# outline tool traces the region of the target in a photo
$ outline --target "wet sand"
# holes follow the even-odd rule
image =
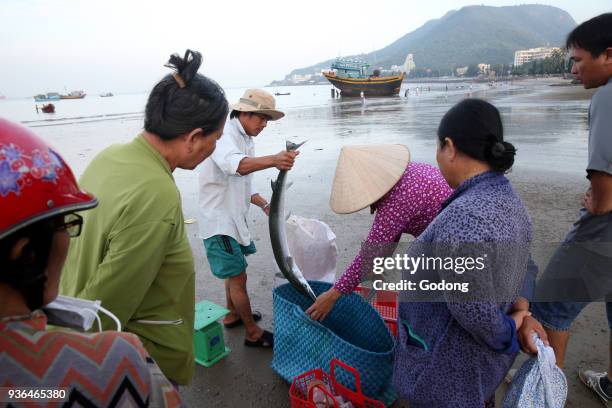
[[[468,95],[465,89],[451,93],[433,92],[406,98],[359,100],[329,100],[322,104],[289,109],[286,118],[269,126],[256,141],[258,155],[272,154],[282,149],[284,139],[298,141],[309,139],[290,175],[294,185],[288,194],[287,208],[297,215],[319,219],[329,224],[337,236],[339,274],[349,264],[367,233],[373,219],[368,210],[341,216],[331,212],[328,204],[331,182],[340,147],[345,144],[406,143],[411,149],[413,160],[434,163],[435,131],[440,118],[450,105]],[[493,101],[503,112],[507,136],[519,149],[516,165],[509,177],[528,208],[533,221],[536,242],[559,242],[577,217],[581,195],[587,187],[583,169],[586,162],[587,117],[588,99],[569,97],[566,89],[532,81],[494,88],[473,89],[472,95],[485,97]],[[231,354],[210,368],[197,366],[193,385],[181,388],[181,395],[189,406],[224,407],[288,407],[288,385],[270,369],[272,351],[246,348],[242,345],[243,329],[237,328],[225,331],[226,344],[232,349]],[[599,404],[594,396],[579,383],[575,370],[584,365],[600,370],[606,370],[608,354],[608,333],[603,304],[590,305],[576,322],[572,330],[565,371],[569,384],[568,407],[595,407]],[[141,128],[141,120],[131,118],[126,120],[40,128],[38,132],[58,147],[78,175],[98,151],[112,143],[129,141]],[[273,262],[265,214],[253,207],[248,218],[258,253],[248,258],[248,287],[253,307],[263,313],[262,327],[272,329]],[[223,282],[213,277],[208,266],[196,224],[189,224],[187,230],[196,260],[196,301],[205,299],[224,305]],[[182,193],[185,218],[196,217],[197,175],[193,172],[176,170],[175,179]],[[266,170],[255,175],[255,187],[266,197],[270,196],[270,179],[276,177],[277,170]],[[329,92],[329,88],[311,87],[318,92]]]
[[[254,407],[275,407],[288,406],[288,394],[289,386],[276,375],[269,366],[272,358],[272,351],[247,349],[242,344],[243,329],[225,330],[226,342],[233,351],[227,358],[210,368],[197,367],[193,385],[182,390],[182,395],[191,406],[200,406],[202,401],[206,401],[206,406],[219,407],[249,406]],[[509,177],[528,208],[533,221],[535,236],[540,242],[553,242],[561,240],[576,218],[578,204],[587,184],[579,177],[571,179],[553,172],[535,174],[516,170]],[[565,371],[569,385],[569,395],[567,407],[582,407],[597,406],[598,402],[579,381],[576,374],[578,367],[585,366],[605,370],[607,366],[608,332],[603,303],[590,305],[574,324],[568,352]],[[354,214],[341,216],[332,213],[328,206],[329,192],[327,188],[319,188],[311,180],[317,176],[313,174],[295,180],[288,198],[293,213],[320,219],[328,223],[337,235],[339,270],[349,264],[369,229],[372,218],[367,210]],[[253,307],[263,313],[262,327],[273,328],[273,320],[271,296],[274,284],[272,266],[274,261],[268,239],[267,220],[261,211],[254,210],[249,218],[258,253],[249,258],[248,285]],[[198,238],[196,225],[190,225],[189,234],[198,267],[197,298],[211,300],[220,304],[224,303],[223,284],[211,275],[204,254],[201,242]],[[499,399],[506,390],[503,385],[498,392]],[[409,406],[398,402],[397,407]],[[526,358],[519,357],[517,365]]]

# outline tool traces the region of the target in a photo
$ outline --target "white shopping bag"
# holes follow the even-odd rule
[[[538,352],[537,356],[531,358],[524,363],[513,378],[511,386],[506,395],[503,405],[504,408],[563,408],[566,400],[568,387],[566,378],[562,370],[557,367],[555,361],[555,355],[552,348],[544,345],[540,338],[534,333],[534,338]]]
[[[293,215],[286,221],[286,231],[288,247],[291,255],[294,261],[300,269],[307,280],[315,280],[333,283],[335,279],[337,256],[336,236],[327,224],[318,220]],[[283,278],[275,262],[274,264],[276,272],[275,286],[286,282]]]

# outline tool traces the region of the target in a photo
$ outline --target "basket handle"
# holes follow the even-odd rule
[[[319,388],[325,394],[334,402],[334,408],[339,408],[338,402],[334,396],[332,394],[330,390],[329,390],[321,384],[314,384],[310,389],[308,393],[308,400],[309,402],[313,402],[313,396],[315,388]],[[327,407],[328,405],[329,404],[324,405]]]
[[[350,366],[338,359],[334,358],[331,361],[331,375],[336,383],[335,367],[338,366],[351,373],[352,373],[355,379],[355,384],[356,394],[363,396],[360,382],[360,375],[358,371],[354,368]],[[338,384],[344,388],[346,388],[342,384]]]

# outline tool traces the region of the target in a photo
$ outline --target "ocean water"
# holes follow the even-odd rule
[[[404,84],[399,96],[382,98],[332,98],[329,85],[265,88],[270,92],[290,92],[290,95],[276,97],[278,108],[286,112],[286,117],[269,125],[256,140],[257,154],[273,154],[283,149],[285,140],[308,141],[301,149],[302,157],[292,172],[294,177],[316,180],[314,190],[328,191],[340,148],[348,144],[402,143],[410,147],[412,159],[435,164],[436,129],[441,118],[448,109],[465,97],[486,98],[501,110],[505,129],[505,138],[518,148],[514,169],[533,171],[555,171],[582,178],[586,162],[588,129],[587,120],[589,97],[580,87],[550,87],[551,81],[530,81],[495,84],[497,85],[461,83],[442,84],[438,83]],[[64,100],[55,102],[55,114],[36,113],[33,98],[0,100],[0,116],[27,125],[55,146],[79,175],[94,155],[109,144],[130,141],[142,128],[147,93],[137,94],[119,94],[107,98],[91,95],[79,100]],[[187,194],[195,194],[192,172],[179,171],[175,172],[178,185],[183,184]],[[226,89],[227,100],[232,103],[237,101],[245,89]],[[274,170],[262,172],[268,177],[256,177],[256,183],[269,187],[268,179],[274,177]]]

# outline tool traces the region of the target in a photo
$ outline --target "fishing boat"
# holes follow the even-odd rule
[[[77,91],[72,91],[67,94],[64,94],[60,95],[60,99],[81,99],[85,97],[87,95],[81,90],[75,90]]]
[[[110,97],[114,96],[113,93],[109,92],[104,93],[100,94],[100,97]]]
[[[45,113],[55,113],[55,108],[54,104],[50,103],[42,106],[41,110]]]
[[[379,70],[374,70],[372,74],[368,74],[369,64],[361,60],[338,58],[331,64],[331,71],[322,73],[336,88],[340,89],[342,96],[389,96],[398,94],[405,75],[402,71],[396,75],[384,76],[380,76]]]
[[[48,92],[50,93],[43,94],[39,94],[34,96],[35,102],[44,102],[49,101],[60,100],[61,98],[59,93],[55,92]]]
[[[285,96],[290,95],[290,92],[283,93],[277,92],[273,95],[278,96]]]

